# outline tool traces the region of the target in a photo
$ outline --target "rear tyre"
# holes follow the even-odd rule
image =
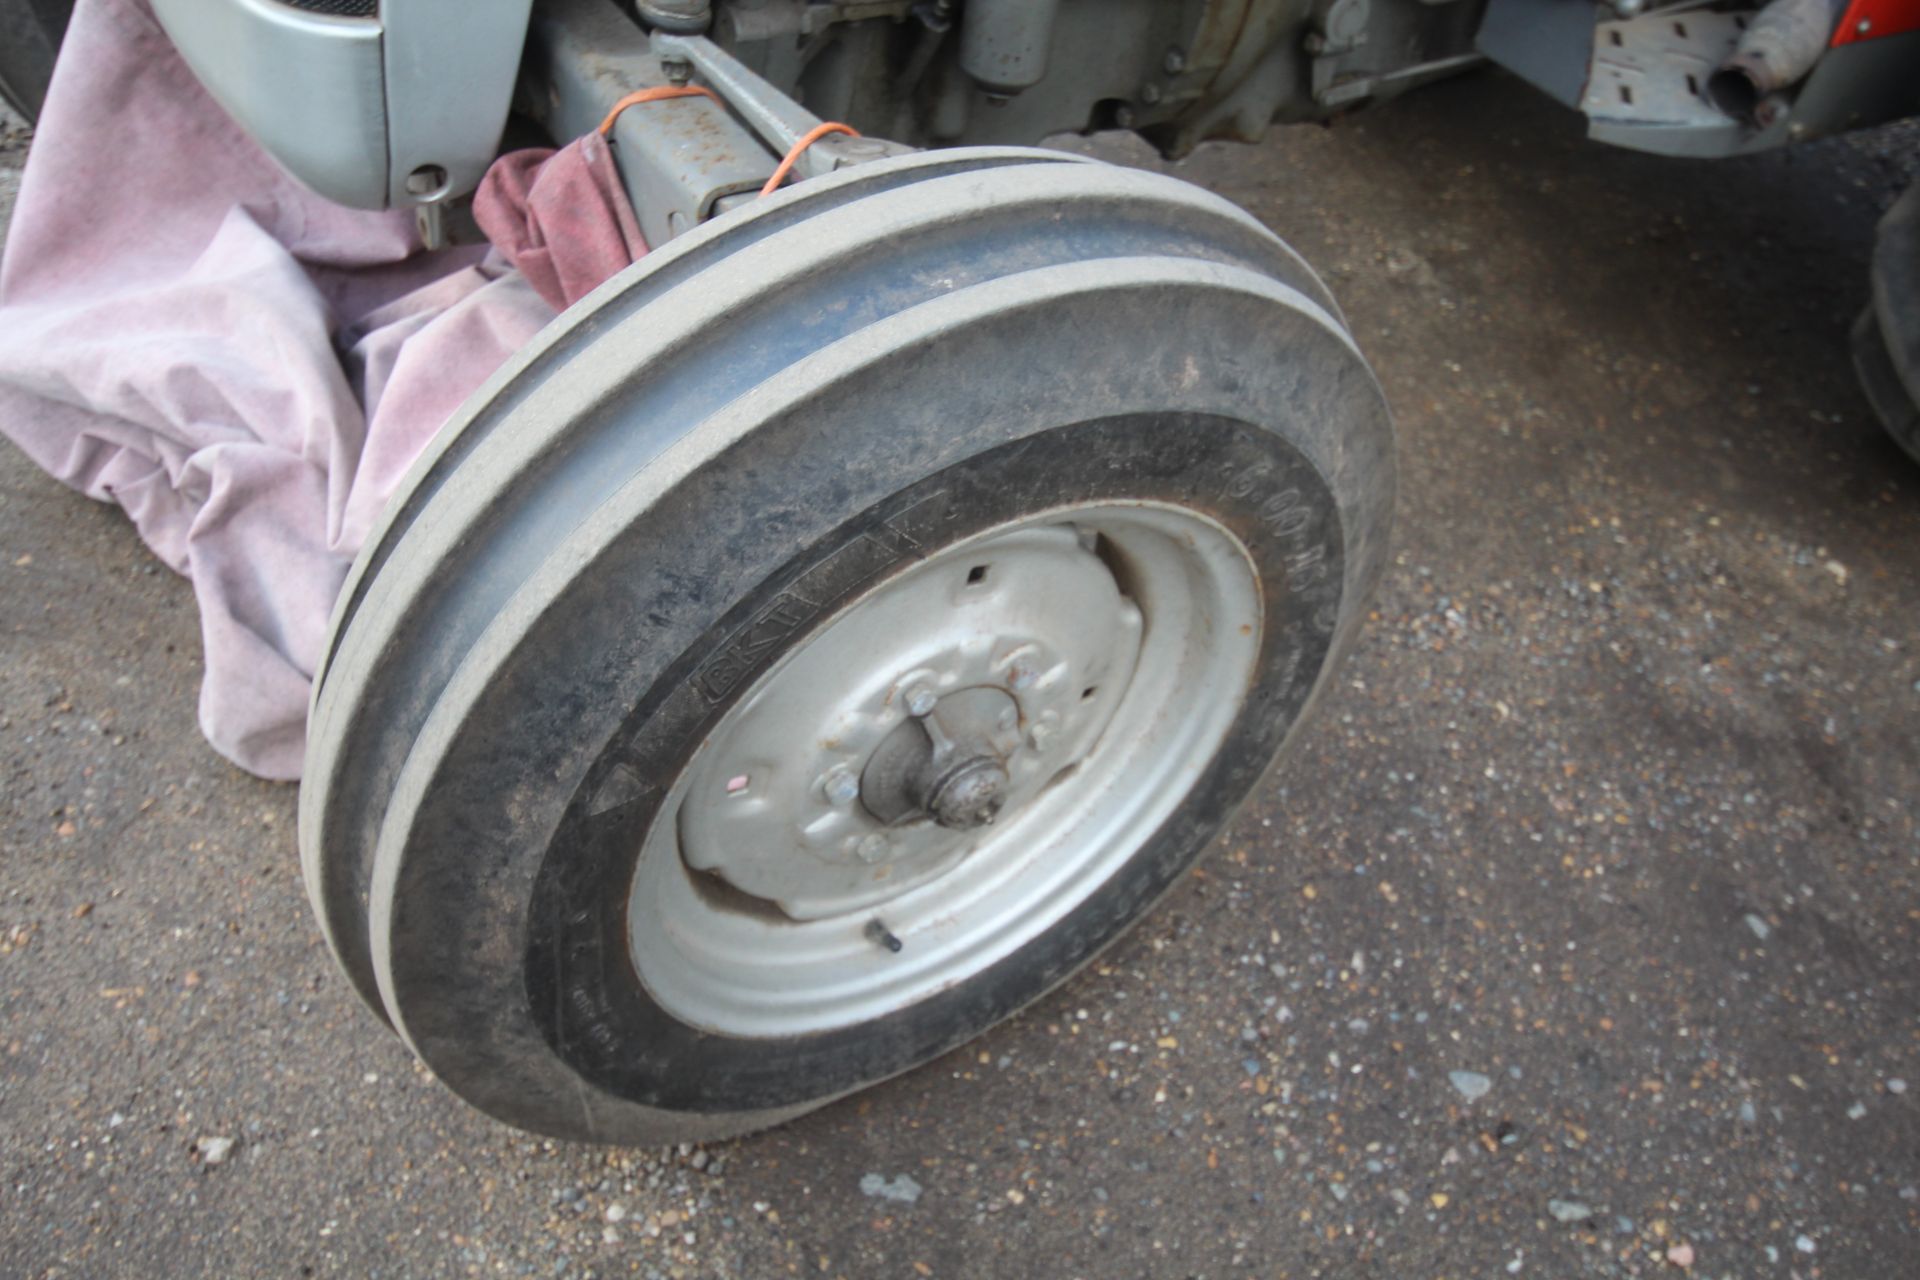
[[[1852,353],[1858,381],[1885,429],[1909,456],[1920,462],[1920,184],[1913,183],[1879,223],[1871,269],[1871,298],[1851,330]]]
[[[662,254],[589,302],[480,404],[355,570],[318,697],[301,829],[317,904],[350,969],[362,938],[380,1004],[422,1058],[462,1096],[508,1122],[551,1135],[632,1142],[702,1139],[774,1123],[942,1054],[1032,1001],[1100,952],[1177,880],[1280,752],[1354,631],[1380,560],[1392,489],[1390,430],[1378,389],[1312,274],[1246,215],[1182,183],[1038,151],[911,156],[805,186],[759,216],[813,202],[817,211],[761,236],[721,225],[681,253],[713,255],[664,292],[646,283],[681,259]]]

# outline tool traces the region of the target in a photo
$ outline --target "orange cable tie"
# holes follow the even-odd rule
[[[707,97],[717,103],[721,101],[714,93],[707,88],[695,85],[666,85],[642,89],[628,94],[616,102],[598,127],[598,132],[603,136],[609,133],[619,115],[628,107],[648,102],[697,96]]]
[[[781,161],[759,193],[760,197],[768,196],[778,189],[802,154],[812,145],[824,137],[834,134],[842,134],[855,138],[862,136],[853,128],[844,124],[832,122],[823,122],[810,130],[797,141]]]

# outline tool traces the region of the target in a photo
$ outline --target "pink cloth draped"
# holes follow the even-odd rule
[[[334,598],[349,563],[415,457],[466,396],[555,313],[645,250],[605,147],[576,144],[549,170],[522,156],[492,186],[490,219],[506,247],[420,252],[410,214],[358,212],[330,204],[286,176],[205,93],[140,0],[79,0],[30,155],[0,270],[0,431],[53,476],[94,498],[122,505],[156,555],[193,580],[206,652],[198,719],[210,744],[245,770],[285,780],[300,775],[309,684]]]

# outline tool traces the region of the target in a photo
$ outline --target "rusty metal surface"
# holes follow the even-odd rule
[[[660,244],[712,215],[727,196],[755,193],[773,172],[776,158],[720,104],[702,96],[650,102],[627,110],[616,120],[611,136],[622,175],[648,244]],[[563,141],[595,130],[612,104],[634,89],[669,83],[669,78],[640,30],[603,0],[549,0],[537,8],[531,37],[532,109],[556,139]]]

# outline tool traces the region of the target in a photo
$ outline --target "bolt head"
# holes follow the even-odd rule
[[[1164,70],[1171,75],[1176,75],[1184,71],[1186,66],[1184,53],[1179,47],[1173,47],[1168,49],[1163,62]]]
[[[1031,688],[1038,681],[1038,674],[1030,663],[1022,661],[1013,664],[1008,670],[1008,683],[1010,688],[1021,691]]]
[[[856,847],[856,854],[861,860],[870,864],[885,860],[889,851],[889,841],[885,834],[880,832],[873,832],[861,839]]]
[[[838,806],[847,806],[859,799],[861,793],[860,782],[850,771],[843,768],[837,768],[828,772],[822,780],[822,790],[829,802]]]
[[[1060,727],[1060,718],[1056,711],[1047,710],[1028,726],[1027,741],[1035,751],[1044,751],[1049,743],[1053,741]]]
[[[905,706],[909,713],[916,717],[924,717],[932,713],[938,702],[938,693],[930,686],[922,684],[909,689],[905,696]]]

